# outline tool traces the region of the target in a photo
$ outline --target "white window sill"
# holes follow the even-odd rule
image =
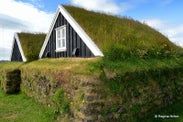
[[[60,49],[56,49],[55,52],[66,52],[66,48],[62,48]]]

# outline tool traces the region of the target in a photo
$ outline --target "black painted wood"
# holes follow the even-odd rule
[[[76,32],[64,17],[61,13],[60,13],[57,19],[53,29],[52,31],[46,47],[43,54],[42,58],[49,58],[45,56],[49,51],[50,53],[50,58],[54,58],[67,57],[76,57],[72,55],[72,54],[75,48],[79,48],[79,53],[78,57],[94,57],[93,53],[91,51],[86,45]],[[65,25],[66,25],[66,46],[67,50],[64,52],[56,52],[56,30],[54,30],[58,27],[62,26]]]
[[[22,62],[23,60],[22,56],[21,55],[20,51],[18,47],[17,41],[16,40],[13,46],[13,50],[11,58],[11,62],[12,61]]]

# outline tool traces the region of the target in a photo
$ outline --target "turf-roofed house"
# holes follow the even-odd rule
[[[39,54],[40,50],[45,38],[46,34],[40,33],[30,33],[22,32],[20,33],[16,33],[14,34],[12,50],[11,55],[11,61],[15,61],[22,62],[31,61],[35,60],[39,58]]]
[[[51,27],[45,39],[45,41],[40,52],[40,58],[47,58],[52,57],[50,58],[69,57],[86,57],[103,56],[103,54],[99,48],[92,40],[88,35],[83,29],[71,15],[67,10],[66,8],[68,8],[65,6],[59,6],[57,10],[56,14],[51,25]]]
[[[160,33],[146,25],[135,20],[123,17],[124,18],[105,14],[88,11],[84,9],[71,6],[62,6],[61,4],[58,8],[50,28],[40,52],[39,57],[42,58],[48,58],[71,57],[103,57],[101,56],[110,57],[113,59],[120,58],[124,58],[132,56],[144,57],[148,55],[160,55],[158,51],[162,50],[168,54],[173,50],[177,48],[174,44],[170,42],[167,38]],[[158,52],[157,54],[151,54],[151,52]]]

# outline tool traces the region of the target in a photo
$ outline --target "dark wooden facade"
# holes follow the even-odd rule
[[[90,50],[79,36],[76,32],[71,26],[65,18],[60,12],[56,21],[53,29],[50,36],[47,44],[42,56],[42,58],[51,58],[68,57],[94,57],[93,53]],[[56,52],[56,33],[55,29],[58,27],[62,26],[65,25],[66,25],[66,51],[64,52]]]
[[[11,58],[11,61],[17,61],[22,62],[23,60],[23,58],[22,57],[19,49],[18,46],[16,39],[15,40],[13,47]]]

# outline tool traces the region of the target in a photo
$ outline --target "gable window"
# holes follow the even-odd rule
[[[59,26],[61,27],[56,28],[56,52],[59,52],[66,51],[66,27],[64,24],[63,26]]]

